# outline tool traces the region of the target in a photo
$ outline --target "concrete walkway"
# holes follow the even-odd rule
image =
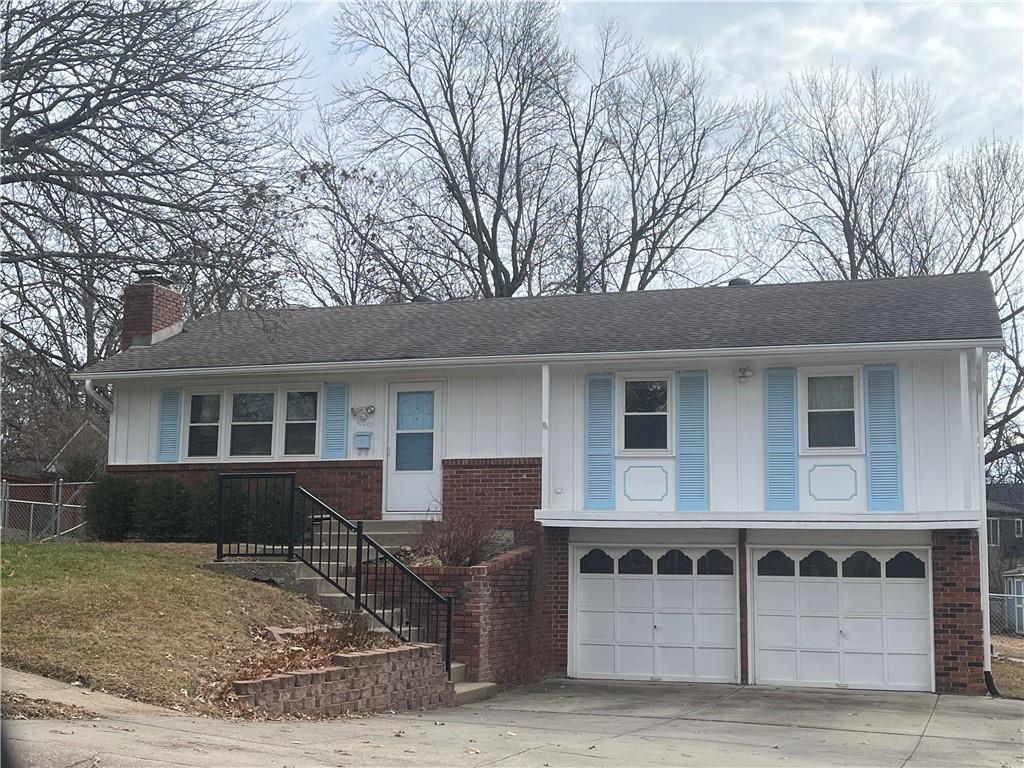
[[[73,705],[86,709],[103,717],[120,717],[128,715],[183,716],[175,711],[152,705],[126,699],[33,674],[4,668],[0,672],[0,689],[35,699],[43,699],[65,705]]]
[[[755,688],[718,685],[552,681],[507,692],[488,702],[432,712],[329,721],[244,723],[181,717],[130,715],[98,721],[5,721],[4,735],[17,766],[265,766],[787,766],[912,766],[1016,768],[1022,764],[1024,703],[1015,701],[922,694]]]

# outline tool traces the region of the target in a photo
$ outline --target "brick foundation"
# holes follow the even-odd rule
[[[494,522],[496,528],[513,531],[517,542],[532,541],[539,527],[533,517],[541,502],[541,459],[537,457],[518,458],[446,459],[442,461],[442,507],[444,511],[471,512],[486,516]]]
[[[235,472],[295,472],[297,483],[322,500],[342,515],[353,520],[359,519],[372,520],[381,519],[383,488],[383,464],[381,460],[356,459],[331,461],[184,463],[119,465],[107,465],[107,472],[111,474],[129,475],[140,479],[173,476],[188,484],[198,483],[210,473]]]
[[[451,705],[454,700],[454,688],[447,678],[439,645],[412,644],[393,648],[333,655],[331,667],[282,673],[258,680],[236,681],[233,685],[236,706],[242,710],[252,710],[271,715],[317,715],[333,717],[354,713],[419,710]]]
[[[984,679],[984,649],[981,598],[979,545],[976,530],[935,530],[932,534],[932,559],[935,673],[936,693],[985,694],[986,690]]]

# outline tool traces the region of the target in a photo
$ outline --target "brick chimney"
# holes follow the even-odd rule
[[[172,287],[171,281],[158,272],[140,272],[140,280],[126,287],[123,297],[123,319],[120,348],[124,350],[132,346],[148,346],[176,333],[180,328],[184,318],[184,303],[182,295]]]

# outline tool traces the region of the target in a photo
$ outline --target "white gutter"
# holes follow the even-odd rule
[[[682,360],[737,357],[750,358],[813,354],[879,354],[944,350],[966,350],[978,348],[997,350],[1004,348],[1004,340],[1000,339],[940,340],[901,342],[822,344],[612,352],[562,353],[527,355],[485,356],[391,360],[376,360],[227,366],[99,372],[80,372],[71,375],[74,380],[93,379],[111,381],[120,379],[165,378],[245,374],[308,374],[434,367],[469,367],[556,363],[575,363],[662,360],[669,358]]]
[[[113,412],[113,402],[93,388],[92,378],[84,378],[84,389],[87,396],[91,400],[102,409],[105,413],[110,414]],[[76,375],[71,378],[78,378]]]

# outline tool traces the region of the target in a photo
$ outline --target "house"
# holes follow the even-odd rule
[[[727,682],[776,685],[983,693],[989,665],[982,431],[987,355],[1003,345],[993,292],[986,273],[902,279],[702,288],[626,293],[332,308],[232,311],[183,323],[181,296],[153,276],[126,291],[124,351],[79,373],[88,386],[113,384],[108,471],[148,476],[232,470],[296,472],[299,483],[349,519],[403,520],[441,517],[448,509],[473,510],[540,548],[544,564],[534,589],[544,608],[532,629],[548,674],[585,678]]]
[[[1010,572],[1024,573],[1024,483],[999,483],[989,485],[987,489],[987,541],[991,591],[1012,594],[1016,592],[1005,592],[1004,576]]]

